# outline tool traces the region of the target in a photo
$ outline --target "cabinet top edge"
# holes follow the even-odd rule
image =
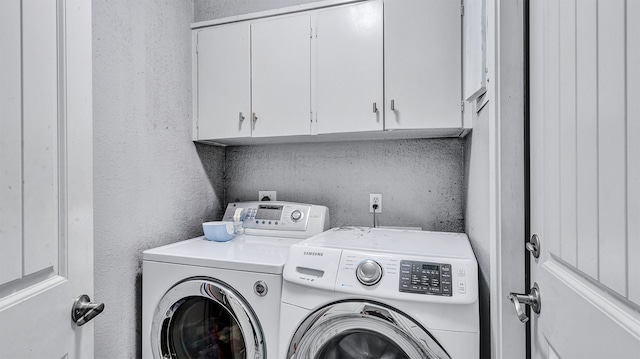
[[[315,2],[269,10],[233,16],[217,19],[195,22],[191,23],[191,29],[196,30],[201,28],[238,22],[242,21],[253,20],[282,15],[313,10],[340,5],[367,1],[369,0],[324,0]]]

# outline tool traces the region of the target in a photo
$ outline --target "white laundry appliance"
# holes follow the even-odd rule
[[[436,358],[479,358],[479,319],[477,262],[466,234],[405,230],[347,227],[332,229],[292,246],[284,270],[280,330],[281,342],[280,350],[285,358],[323,359],[378,358],[413,359]]]
[[[148,250],[143,254],[142,358],[278,358],[278,344],[279,314],[283,268],[290,245],[329,229],[329,210],[323,206],[283,202],[242,202],[228,204],[223,220],[231,220],[239,207],[243,209],[244,232],[227,242],[213,242],[200,237]]]

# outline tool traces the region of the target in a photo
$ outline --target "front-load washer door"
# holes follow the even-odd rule
[[[357,358],[378,359],[423,359],[427,358],[442,359],[450,359],[449,355],[433,336],[421,325],[402,312],[380,303],[368,301],[349,300],[330,304],[315,311],[306,318],[297,329],[289,346],[287,359],[353,359]]]
[[[245,299],[229,286],[213,279],[199,277],[185,280],[175,285],[162,297],[154,314],[150,341],[154,357],[160,359],[168,358],[185,359],[207,358],[214,359],[266,359],[266,351],[262,329],[255,314]]]

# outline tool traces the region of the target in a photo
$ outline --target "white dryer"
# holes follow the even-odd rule
[[[380,358],[408,358],[413,359],[436,358],[479,358],[479,320],[477,263],[466,234],[419,231],[349,227],[332,229],[292,246],[285,266],[281,313],[281,353],[287,358],[321,359]]]
[[[200,237],[145,251],[143,258],[142,358],[278,358],[278,344],[279,314],[283,268],[290,245],[329,229],[329,210],[322,206],[282,202],[243,202],[229,204],[223,220],[231,220],[237,208],[243,208],[245,233],[237,236],[228,242],[213,242]]]

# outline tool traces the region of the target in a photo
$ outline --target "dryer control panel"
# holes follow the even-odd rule
[[[399,291],[424,294],[448,296],[452,296],[452,287],[451,264],[447,264],[426,262],[402,260],[400,263],[400,272]]]
[[[278,201],[271,202],[241,202],[229,203],[222,220],[225,221],[234,221],[234,215],[238,212],[244,229],[250,234],[272,236],[279,236],[301,238],[306,238],[322,232],[329,229],[329,216],[328,209],[324,206]]]

